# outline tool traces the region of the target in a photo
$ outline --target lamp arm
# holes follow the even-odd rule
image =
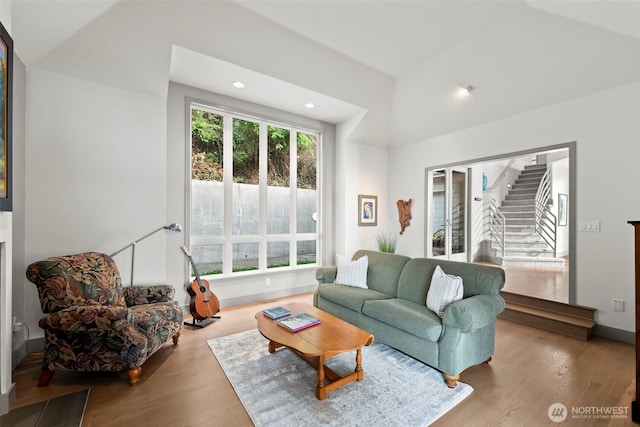
[[[182,226],[177,223],[173,223],[166,226],[162,226],[152,231],[115,252],[108,256],[113,257],[126,249],[130,247],[132,248],[131,253],[131,278],[130,285],[133,285],[134,274],[135,256],[135,248],[137,243],[158,232],[162,230],[168,230],[176,232],[182,232]]]
[[[108,256],[113,257],[126,249],[130,247],[134,247],[137,243],[164,229],[169,229],[169,227],[165,226],[163,226],[151,232],[136,240]]]

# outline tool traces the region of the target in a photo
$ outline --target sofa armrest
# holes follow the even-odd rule
[[[337,266],[328,266],[322,267],[317,268],[316,273],[316,280],[320,283],[332,283],[335,281],[337,273]]]
[[[114,306],[88,305],[86,306],[72,306],[48,315],[40,319],[39,326],[45,330],[58,331],[62,331],[66,333],[91,334],[95,335],[106,334],[114,334],[118,336],[126,335],[128,329],[134,325],[134,317],[132,311],[126,307]]]
[[[159,284],[157,285],[145,285],[141,286],[137,285],[125,287],[123,289],[125,300],[128,307],[139,305],[161,302],[167,302],[172,301],[175,291],[174,286],[163,284]]]
[[[464,332],[468,332],[485,326],[494,322],[497,317],[505,308],[505,302],[501,296],[491,295],[478,295],[466,298],[449,305],[445,310],[443,320],[443,325],[454,327]]]

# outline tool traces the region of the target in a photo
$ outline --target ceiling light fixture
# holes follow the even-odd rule
[[[460,85],[454,90],[453,94],[452,94],[454,98],[461,102],[469,98],[470,98],[471,92],[475,89],[472,85],[468,84],[464,85]]]
[[[239,81],[237,81],[233,83],[233,86],[236,88],[241,89],[245,87],[245,84]]]
[[[475,88],[471,85],[460,86],[460,92],[461,94],[466,96],[470,95],[471,91]]]
[[[306,103],[305,106],[306,108],[311,109],[315,107],[315,105],[314,104],[309,102],[310,103]]]

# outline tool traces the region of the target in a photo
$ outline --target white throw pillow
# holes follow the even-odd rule
[[[444,272],[438,264],[433,274],[430,287],[427,295],[426,306],[439,316],[443,317],[445,308],[450,304],[463,298],[463,280],[460,276],[449,275]]]
[[[367,281],[368,257],[366,255],[356,260],[352,261],[337,254],[337,273],[335,283],[338,284],[362,288],[368,288]]]

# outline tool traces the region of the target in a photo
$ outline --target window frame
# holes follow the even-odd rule
[[[222,274],[201,274],[201,277],[230,278],[248,275],[259,275],[274,272],[307,270],[316,268],[322,264],[322,246],[320,241],[322,217],[322,193],[323,179],[322,174],[323,128],[304,125],[254,112],[241,112],[223,105],[214,105],[198,100],[187,100],[187,121],[186,192],[185,216],[187,227],[186,239],[191,251],[198,246],[223,245]],[[316,218],[316,229],[314,233],[299,233],[297,229],[297,144],[290,144],[291,153],[290,158],[291,164],[289,188],[290,198],[290,221],[289,234],[268,234],[267,167],[267,126],[276,126],[291,131],[290,138],[297,142],[297,132],[316,135],[316,186],[315,190]],[[223,196],[224,198],[223,233],[219,236],[192,236],[192,112],[194,108],[223,116]],[[260,134],[259,143],[259,233],[252,235],[234,235],[232,231],[233,223],[233,168],[224,165],[233,165],[233,132],[224,131],[233,128],[233,122],[235,118],[259,123]],[[250,271],[233,271],[233,245],[243,243],[258,243],[258,268]],[[270,242],[289,242],[289,265],[280,267],[268,267],[267,249]],[[298,254],[296,250],[298,242],[315,241],[316,258],[314,263],[298,264]],[[194,277],[193,271],[189,274]]]

